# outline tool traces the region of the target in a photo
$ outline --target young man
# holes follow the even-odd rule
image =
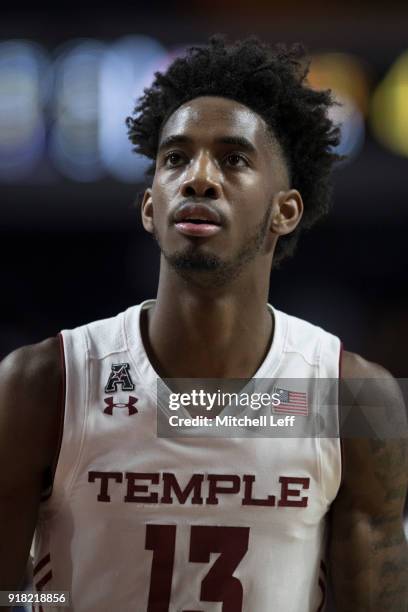
[[[207,612],[316,612],[324,607],[327,570],[331,576],[338,611],[405,612],[408,592],[407,551],[402,522],[407,470],[407,447],[404,440],[343,439],[343,458],[339,438],[157,437],[156,378],[291,378],[312,379],[341,377],[350,378],[381,378],[394,393],[396,383],[380,367],[342,350],[338,339],[322,329],[278,311],[267,304],[271,267],[293,252],[299,234],[326,212],[330,198],[329,180],[339,136],[326,114],[332,102],[329,92],[313,92],[307,85],[301,47],[269,49],[252,38],[230,47],[217,37],[178,60],[147,89],[127,126],[136,149],[154,161],[152,186],[145,192],[142,204],[143,225],[156,239],[162,252],[158,296],[109,320],[92,323],[36,345],[18,350],[5,360],[1,369],[0,452],[3,468],[0,481],[0,589],[18,589],[22,582],[34,530],[34,583],[38,590],[70,590],[73,611]],[[328,570],[324,558],[329,509]]]

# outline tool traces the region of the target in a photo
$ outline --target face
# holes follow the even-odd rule
[[[265,257],[271,257],[280,232],[273,229],[273,219],[279,215],[289,223],[280,233],[288,233],[299,220],[301,213],[301,199],[294,190],[288,191],[288,177],[285,163],[279,146],[268,131],[265,123],[261,117],[240,103],[223,98],[210,96],[193,99],[176,110],[164,125],[161,133],[152,188],[146,191],[142,207],[143,226],[156,237],[166,262],[190,281],[213,286],[228,283],[250,265],[265,265]]]

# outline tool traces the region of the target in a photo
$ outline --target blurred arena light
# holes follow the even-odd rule
[[[375,135],[382,144],[393,152],[403,156],[408,156],[408,51],[406,51],[395,62],[375,91],[372,100],[370,116],[372,129]]]
[[[148,163],[133,153],[127,137],[125,119],[132,111],[137,99],[151,82],[155,71],[166,69],[170,62],[185,51],[186,45],[168,50],[155,38],[141,35],[130,35],[109,43],[94,39],[74,39],[58,49],[54,64],[40,45],[26,40],[11,40],[0,43],[0,183],[34,182],[41,175],[48,182],[64,176],[75,182],[97,182],[109,175],[120,182],[141,183]],[[369,70],[363,60],[347,53],[329,52],[313,55],[309,83],[316,89],[332,89],[336,100],[341,104],[331,109],[331,117],[341,128],[341,142],[337,151],[351,159],[357,156],[365,140],[365,119],[369,108],[373,133],[382,144],[400,155],[408,155],[408,51],[398,59],[377,89],[370,107]],[[51,173],[50,162],[57,172]]]
[[[128,36],[118,40],[107,49],[104,55],[101,67],[100,82],[99,117],[99,146],[101,158],[105,167],[111,175],[123,182],[142,182],[149,163],[145,158],[132,152],[132,148],[127,136],[125,118],[131,114],[137,98],[143,93],[143,89],[151,84],[155,71],[165,69],[169,62],[170,58],[163,46],[155,39],[145,36]]]
[[[369,83],[366,69],[360,60],[351,54],[339,53],[322,53],[313,56],[308,80],[311,86],[316,89],[331,89],[338,105],[333,106],[329,113],[331,119],[341,128],[341,141],[335,151],[351,160],[357,156],[363,146],[365,137],[365,117],[367,113],[369,93]]]
[[[100,68],[105,48],[102,42],[96,40],[84,39],[71,42],[60,49],[55,64],[55,86],[53,116],[54,121],[51,133],[50,146],[50,154],[54,163],[62,174],[76,181],[85,182],[95,181],[102,177],[104,172],[100,157],[98,140],[99,108],[99,84]]]
[[[22,40],[11,40],[0,43],[0,179],[4,182],[12,182],[24,180],[31,174],[44,155],[45,141],[45,131],[43,107],[47,97],[48,74],[49,62],[42,47],[30,41]]]

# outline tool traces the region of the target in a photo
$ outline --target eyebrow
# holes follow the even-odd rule
[[[237,135],[232,135],[230,136],[223,136],[215,139],[215,144],[224,144],[237,146],[241,149],[251,153],[256,153],[256,147],[245,137]],[[160,151],[171,146],[182,144],[193,144],[193,138],[180,134],[174,134],[167,137],[161,142],[158,151]]]

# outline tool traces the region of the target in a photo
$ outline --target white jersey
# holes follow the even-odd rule
[[[324,610],[326,514],[340,486],[341,472],[340,442],[338,438],[202,437],[158,437],[157,432],[157,375],[147,357],[140,333],[140,312],[154,303],[151,299],[114,317],[62,332],[66,377],[65,414],[61,447],[51,495],[42,503],[32,548],[34,560],[34,586],[39,590],[58,590],[71,592],[71,608],[76,612],[314,612]],[[339,374],[340,339],[313,325],[272,308],[275,323],[273,341],[267,356],[253,378],[337,378]]]

